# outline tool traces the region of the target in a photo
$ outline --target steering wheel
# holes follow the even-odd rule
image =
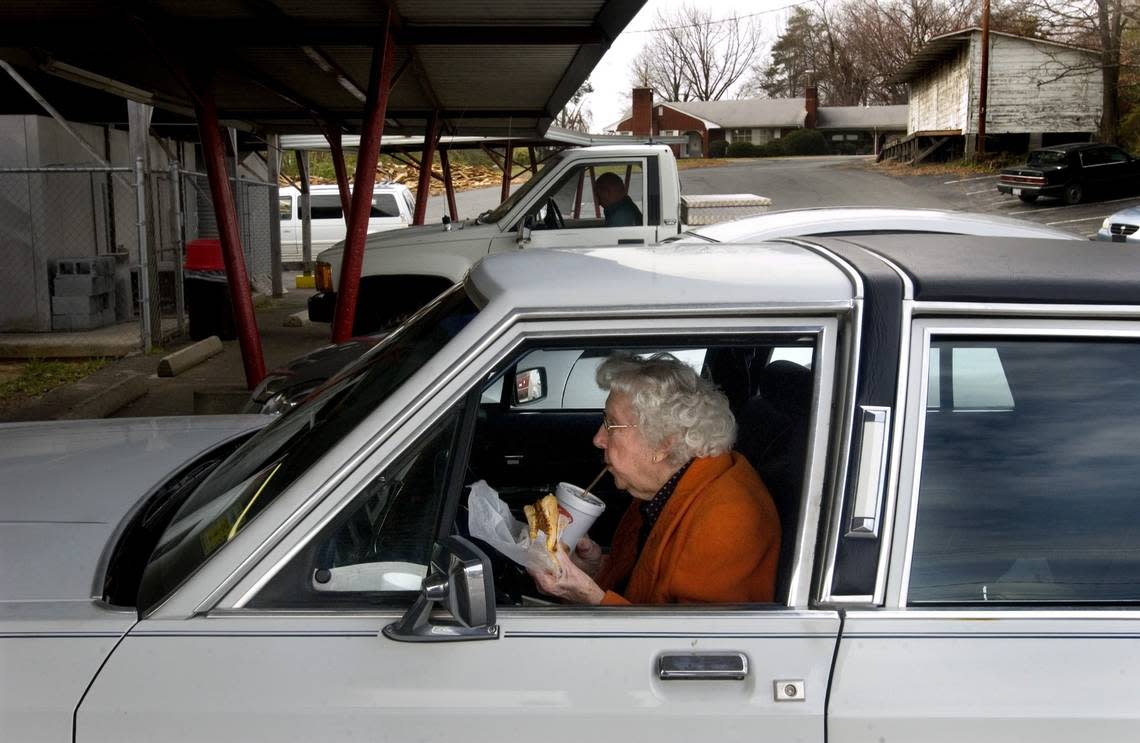
[[[547,204],[544,217],[544,224],[547,229],[562,229],[564,226],[564,219],[556,202],[553,198],[549,198]]]

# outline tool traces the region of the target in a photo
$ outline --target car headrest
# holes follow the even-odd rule
[[[778,408],[789,412],[802,413],[810,412],[812,393],[812,371],[799,364],[786,360],[779,360],[765,366],[761,372],[758,390],[761,398]]]

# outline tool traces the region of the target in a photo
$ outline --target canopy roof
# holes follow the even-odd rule
[[[381,40],[384,0],[342,0],[336,4],[303,0],[152,0],[148,3],[123,4],[84,0],[7,0],[0,9],[0,57],[10,62],[38,86],[45,83],[48,100],[68,99],[60,108],[67,117],[82,121],[106,120],[110,103],[95,96],[71,96],[45,76],[62,78],[185,115],[193,115],[193,100],[188,80],[209,74],[221,119],[265,132],[319,133],[322,120],[353,134],[361,129],[374,45]],[[512,0],[390,0],[395,14],[396,60],[384,132],[395,134],[422,134],[431,110],[441,111],[445,133],[457,135],[541,136],[645,0],[562,0],[555,2]],[[0,113],[39,113],[38,105],[24,95],[0,97]],[[113,117],[121,121],[121,102]]]

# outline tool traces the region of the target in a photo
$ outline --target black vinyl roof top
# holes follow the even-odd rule
[[[897,265],[913,282],[915,300],[924,301],[1015,303],[1140,305],[1140,253],[1125,245],[1098,241],[1080,242],[1060,240],[912,234],[863,236],[850,238],[812,239],[823,247],[834,246],[839,254],[856,245]]]

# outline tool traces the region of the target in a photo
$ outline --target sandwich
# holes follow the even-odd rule
[[[545,546],[550,555],[556,555],[562,531],[569,522],[568,518],[561,513],[556,497],[552,494],[548,494],[535,503],[524,506],[524,512],[528,525],[530,541],[534,543],[537,539],[540,531],[544,533],[546,538]]]

